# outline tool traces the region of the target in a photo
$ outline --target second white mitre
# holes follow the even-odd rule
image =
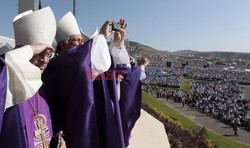
[[[97,35],[97,29],[89,36],[87,36],[81,31],[75,18],[71,11],[69,12],[63,16],[59,21],[57,25],[57,29],[56,38],[57,42],[59,42],[65,40],[67,37],[78,34],[83,36],[83,37],[86,43],[87,40],[94,38],[93,39],[91,51],[91,68],[95,69],[98,71],[104,72],[108,70],[110,68],[111,64],[111,59],[109,50],[106,39],[105,38],[102,34]]]

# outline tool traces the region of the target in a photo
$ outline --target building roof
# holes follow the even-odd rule
[[[8,43],[11,47],[14,47],[15,45],[15,40],[13,39],[2,36],[0,36],[0,48],[6,44]]]

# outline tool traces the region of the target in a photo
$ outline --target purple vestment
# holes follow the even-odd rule
[[[65,136],[64,138],[66,142],[68,147],[73,148],[96,148],[100,147],[98,140],[98,133],[96,123],[96,118],[94,100],[94,95],[93,84],[92,80],[87,80],[87,69],[91,68],[90,59],[90,51],[92,40],[91,40],[82,46],[76,46],[67,51],[51,60],[48,65],[43,74],[43,79],[49,99],[49,103],[51,110],[53,122],[54,131],[57,132],[61,129],[63,130]]]
[[[39,133],[35,138],[34,133],[37,129],[37,128],[34,122],[34,113],[30,104],[28,100],[25,101],[19,104],[9,108],[5,111],[3,120],[2,131],[0,137],[0,147],[16,147],[33,148],[38,145],[41,146],[42,142],[41,138]],[[48,127],[43,134],[44,134],[46,141],[50,142],[53,135],[52,127],[49,108],[45,100],[44,99],[44,94],[41,89],[37,92],[39,92],[39,114],[43,114],[45,118],[41,118],[43,125],[45,125]],[[36,108],[38,101],[37,99],[38,95],[36,94],[31,98],[29,99]]]
[[[63,129],[65,136],[64,137],[68,147],[76,148],[124,148],[124,141],[128,141],[129,137],[126,135],[129,135],[133,126],[139,115],[139,113],[135,111],[140,110],[140,99],[136,100],[136,104],[133,106],[134,98],[139,97],[138,93],[141,93],[139,88],[139,79],[137,79],[135,87],[124,87],[124,93],[132,90],[131,96],[124,96],[130,99],[122,99],[119,103],[117,97],[117,88],[115,79],[110,80],[98,79],[94,80],[88,79],[88,72],[91,67],[91,56],[92,40],[90,40],[82,46],[76,46],[68,50],[51,60],[48,65],[43,74],[43,81],[45,84],[46,92],[49,98],[49,104],[51,109],[54,129],[56,133],[59,129]],[[102,77],[110,76],[114,78],[116,77],[114,71],[111,74],[103,73]],[[130,82],[124,82],[124,84],[135,85]],[[122,126],[127,130],[123,134]],[[125,117],[126,111],[129,111],[129,115]],[[139,109],[132,109],[130,107],[139,107]],[[128,138],[124,139],[124,134]],[[114,111],[112,106],[114,103]],[[124,117],[120,116],[124,113]],[[130,106],[125,107],[126,104]],[[138,91],[137,93],[133,92]]]
[[[4,58],[0,56],[0,133],[1,135],[2,124],[4,112],[5,104],[6,93],[7,87],[7,69],[5,63]]]
[[[91,57],[92,40],[90,40],[82,46],[76,46],[68,50],[62,54],[51,60],[43,74],[43,80],[46,87],[46,91],[49,95],[52,112],[53,123],[55,131],[57,131],[58,127],[63,129],[65,135],[65,139],[68,147],[87,148],[117,148],[121,147],[124,148],[121,143],[120,137],[123,137],[121,127],[121,122],[116,122],[120,119],[120,113],[114,112],[112,107],[111,98],[118,99],[113,96],[117,96],[116,87],[108,87],[109,83],[115,82],[115,81],[97,80],[93,81],[88,78],[88,71],[91,67]],[[119,104],[116,102],[116,108],[119,108]]]
[[[9,108],[4,112],[5,103],[6,95],[7,87],[6,89],[7,83],[7,73],[6,66],[4,62],[3,58],[0,58],[0,77],[1,81],[0,86],[0,123],[1,127],[0,140],[0,147],[3,148],[17,148],[15,147],[22,148],[33,148],[36,146],[41,146],[42,142],[39,132],[35,138],[34,133],[37,129],[37,128],[34,122],[34,113],[30,104],[28,100],[25,101],[17,105],[15,105]],[[39,97],[39,112],[43,118],[39,118],[43,124],[41,125],[46,125],[47,127],[44,133],[46,141],[50,142],[51,138],[53,134],[51,122],[50,113],[47,103],[45,100],[45,96],[42,87],[37,91],[40,92],[29,99],[37,110],[37,104],[38,102],[37,97]]]
[[[141,69],[139,68],[130,68],[125,65],[123,65],[119,64],[118,66],[117,64],[116,70],[122,70],[123,72],[123,76],[124,78],[120,84],[120,102],[119,100],[121,116],[122,124],[124,139],[125,146],[129,146],[129,140],[131,132],[136,122],[140,116],[141,104],[142,98],[141,93],[142,95],[141,88],[141,84],[140,79]]]

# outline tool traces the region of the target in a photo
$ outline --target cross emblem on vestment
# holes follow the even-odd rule
[[[49,148],[49,141],[47,141],[48,137],[46,136],[49,134],[47,134],[49,130],[48,126],[46,124],[46,118],[43,114],[39,114],[35,116],[34,119],[35,121],[34,122],[36,126],[36,130],[37,129],[34,133],[35,139],[38,139],[42,141],[42,144],[43,148]]]

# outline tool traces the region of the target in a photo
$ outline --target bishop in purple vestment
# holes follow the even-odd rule
[[[43,80],[45,84],[46,92],[49,98],[49,103],[52,114],[54,130],[58,132],[58,127],[63,129],[65,135],[65,139],[68,147],[91,148],[125,148],[124,141],[127,141],[128,141],[130,132],[139,115],[138,110],[140,110],[140,99],[136,100],[137,104],[134,104],[134,97],[140,97],[140,91],[139,78],[134,85],[132,81],[128,81],[128,85],[133,85],[136,87],[124,87],[124,93],[128,92],[135,88],[136,93],[132,92],[132,96],[124,96],[130,99],[123,99],[124,97],[121,97],[120,104],[118,100],[116,78],[114,71],[105,73],[110,67],[111,62],[110,53],[105,39],[109,34],[108,27],[113,21],[107,21],[103,26],[100,34],[87,41],[80,35],[79,28],[73,15],[69,12],[58,22],[57,31],[57,36],[58,46],[57,51],[59,55],[50,61],[43,75]],[[135,118],[130,112],[128,116],[121,117],[121,113],[125,115],[127,111],[134,113]],[[102,79],[108,76],[114,78],[110,80]],[[138,74],[140,70],[135,72],[131,71],[131,75]],[[130,110],[133,107],[137,107],[136,111]],[[93,80],[89,75],[95,76]],[[126,133],[122,130],[125,126]],[[126,84],[125,80],[123,84]],[[126,146],[129,144],[126,142]]]
[[[0,57],[0,119],[0,148],[12,148],[16,147],[25,148],[31,148],[40,147],[47,148],[51,146],[51,139],[53,135],[50,113],[45,94],[43,90],[41,79],[41,73],[46,67],[49,60],[49,56],[53,48],[51,45],[55,36],[56,24],[54,15],[52,11],[49,7],[34,12],[30,11],[25,12],[15,17],[13,23],[15,32],[16,46],[22,47],[6,53]],[[36,29],[46,25],[49,27],[43,32]],[[49,34],[52,36],[43,36]]]

